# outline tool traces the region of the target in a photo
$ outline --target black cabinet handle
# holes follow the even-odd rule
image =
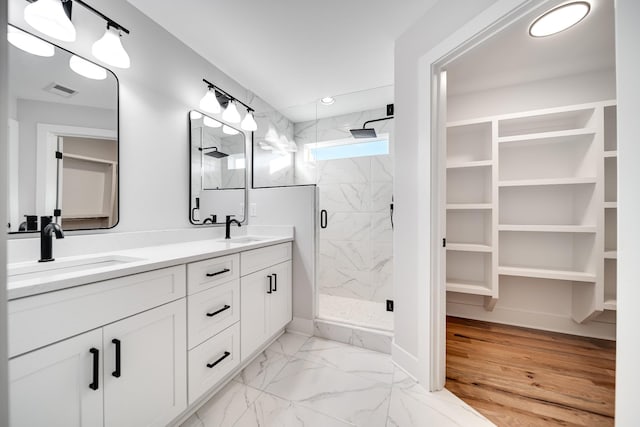
[[[207,278],[208,277],[212,277],[229,272],[231,270],[227,268],[224,269],[217,272],[211,273],[206,273]]]
[[[231,308],[231,306],[227,305],[224,306],[224,307],[214,312],[210,313],[206,313],[206,316],[211,317],[213,317]]]
[[[98,390],[99,386],[99,350],[95,348],[91,348],[89,351],[93,356],[93,364],[92,369],[93,381],[89,384],[89,388],[93,390]]]
[[[323,229],[327,228],[327,211],[323,209],[320,213],[320,227]]]
[[[112,342],[115,346],[115,369],[112,373],[113,376],[117,378],[121,377],[121,344],[120,340],[116,339],[113,339]]]
[[[273,292],[277,292],[277,274],[273,273],[274,281],[274,283]]]
[[[273,279],[272,275],[268,275],[269,283],[269,290],[266,292],[269,294],[273,293],[272,292],[272,287]]]
[[[206,366],[209,368],[213,368],[214,367],[218,364],[220,363],[229,356],[231,355],[231,353],[227,351],[225,351],[222,357],[219,358],[219,359],[212,363],[208,363]]]

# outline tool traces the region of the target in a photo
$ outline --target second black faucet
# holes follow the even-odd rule
[[[235,219],[232,219],[233,215],[228,215],[226,216],[225,227],[225,239],[230,239],[230,228],[232,223],[238,224],[236,225],[240,228],[242,223]]]

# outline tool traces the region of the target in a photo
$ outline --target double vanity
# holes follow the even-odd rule
[[[205,401],[280,334],[292,317],[292,234],[285,236],[245,236],[227,240],[205,240],[132,249],[84,257],[65,257],[49,263],[28,262],[10,265],[8,295],[10,395],[10,423],[13,427],[52,426],[111,426],[115,427],[164,426],[177,422]]]

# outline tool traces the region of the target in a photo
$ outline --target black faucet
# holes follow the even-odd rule
[[[213,214],[209,217],[204,219],[202,223],[203,225],[208,223],[215,224],[217,221],[217,215]]]
[[[56,223],[52,221],[52,216],[41,216],[41,257],[39,262],[47,262],[54,261],[52,254],[52,234],[55,234],[56,238],[59,239],[64,238],[64,234],[62,228]]]
[[[238,225],[238,227],[241,227],[241,223],[237,220],[232,218],[233,215],[228,215],[226,216],[225,229],[225,239],[230,239],[230,228],[232,223],[234,223]]]

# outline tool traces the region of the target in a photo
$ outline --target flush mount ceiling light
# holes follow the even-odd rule
[[[106,79],[107,75],[106,69],[86,60],[75,55],[72,55],[69,62],[69,65],[72,70],[78,74],[90,79],[97,80],[102,80]]]
[[[203,124],[208,127],[213,128],[218,128],[222,126],[222,123],[209,117],[207,117],[205,116],[203,120]]]
[[[92,53],[99,60],[114,67],[125,68],[130,68],[130,59],[120,40],[121,33],[130,34],[128,30],[88,4],[81,0],[26,0],[31,3],[24,8],[24,20],[35,29],[51,37],[62,41],[73,42],[76,38],[76,30],[71,20],[73,3],[77,3],[107,22],[107,30],[102,38],[94,43],[92,47]]]
[[[590,3],[585,1],[577,1],[558,6],[546,12],[535,20],[529,27],[529,34],[533,37],[546,37],[563,31],[575,25],[584,19],[590,11]]]
[[[24,10],[24,18],[27,23],[37,30],[51,37],[62,41],[71,42],[75,41],[76,37],[76,30],[70,18],[64,8],[61,0],[39,0],[26,6]]]
[[[257,124],[254,115],[254,109],[239,100],[207,80],[203,78],[203,82],[207,85],[207,91],[200,102],[200,108],[208,112],[216,114],[222,112],[222,119],[228,123],[241,123],[241,128],[246,131],[253,131],[257,130]],[[247,113],[242,121],[236,104],[242,105],[247,111]],[[233,135],[240,132],[226,125],[223,129],[224,133]],[[222,106],[225,106],[224,111],[222,111]]]
[[[101,61],[114,67],[126,69],[130,67],[130,58],[123,46],[121,40],[121,32],[107,24],[106,30],[102,38],[95,42],[92,47],[92,52],[95,57]]]
[[[19,29],[12,26],[8,26],[7,40],[14,46],[28,53],[39,56],[46,57],[52,57],[55,53],[55,47],[51,44]]]
[[[335,103],[335,99],[332,97],[325,97],[320,100],[320,102],[324,105],[331,105]]]

